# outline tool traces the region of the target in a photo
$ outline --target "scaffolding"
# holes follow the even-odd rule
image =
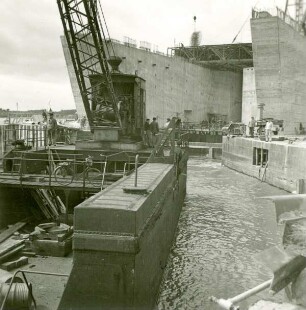
[[[178,47],[172,47],[168,49],[168,54],[170,49],[171,56],[176,57],[181,57],[185,58],[194,63],[207,67],[225,71],[242,71],[244,68],[253,66],[253,60],[252,43],[241,43],[237,44],[209,45],[186,47],[182,45]]]

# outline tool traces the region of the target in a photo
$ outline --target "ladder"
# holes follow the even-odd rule
[[[11,171],[12,173],[16,173],[20,174],[22,171],[22,166],[24,153],[22,151],[19,155],[19,151],[17,154],[13,152],[14,156],[12,159],[12,166]]]
[[[11,169],[12,173],[20,173],[21,166],[22,160],[22,158],[20,157],[15,157],[13,158],[12,171]]]
[[[170,122],[168,126],[163,134],[161,139],[157,145],[154,148],[149,158],[148,157],[148,162],[156,156],[161,156],[162,154],[163,149],[171,138],[172,134],[174,134],[176,130],[176,124],[177,118],[173,117]],[[171,142],[172,143],[175,141]]]

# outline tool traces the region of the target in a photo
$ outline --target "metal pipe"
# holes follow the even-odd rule
[[[249,297],[254,295],[263,290],[267,289],[271,284],[273,280],[274,279],[271,279],[264,282],[257,286],[242,293],[229,299],[233,304],[234,304],[248,298]]]
[[[213,296],[209,297],[209,300],[217,304],[222,308],[226,310],[239,310],[239,306],[235,306],[235,303],[241,302],[241,301],[246,299],[254,295],[263,290],[268,288],[271,284],[273,280],[274,279],[270,279],[253,288],[246,291],[238,295],[228,299],[219,299]]]
[[[137,187],[138,170],[138,164],[139,158],[139,154],[137,154],[135,158],[135,179],[134,186]]]

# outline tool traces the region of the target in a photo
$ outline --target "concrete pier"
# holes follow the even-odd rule
[[[238,137],[223,137],[222,162],[225,166],[254,177],[270,184],[291,192],[298,192],[302,193],[305,189],[303,185],[306,173],[306,163],[304,159],[306,158],[306,141],[290,143],[290,139],[282,142],[274,141],[270,142],[266,142],[254,139]]]
[[[160,283],[174,235],[186,191],[186,162],[182,161],[177,170],[174,164],[150,163],[141,166],[138,170],[138,176],[137,185],[142,191],[125,191],[126,188],[133,188],[135,183],[135,174],[123,178],[102,192],[98,193],[75,208],[74,262],[73,268],[58,309],[119,309],[123,308],[134,309],[150,309],[154,306]]]
[[[209,158],[213,159],[217,158],[221,158],[222,152],[222,143],[215,143],[197,142],[189,142],[188,151],[189,155],[197,155],[206,156]]]

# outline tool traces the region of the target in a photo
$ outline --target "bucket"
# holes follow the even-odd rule
[[[9,310],[10,309],[29,309],[31,305],[31,296],[27,286],[25,283],[13,283],[10,289],[10,291],[8,296],[6,300],[5,306],[4,308]],[[0,303],[1,305],[7,293],[10,285],[5,283],[0,285]]]

